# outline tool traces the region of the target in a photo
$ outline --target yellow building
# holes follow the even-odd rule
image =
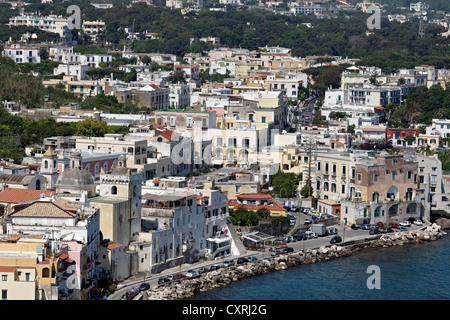
[[[12,235],[0,241],[0,289],[2,296],[2,300],[52,300],[52,286],[56,284],[57,268],[58,258],[50,254],[49,241],[37,236],[33,237],[28,235],[25,237]]]
[[[110,94],[113,87],[109,85],[108,79],[103,79],[99,81],[95,80],[79,80],[76,75],[68,75],[63,77],[63,79],[57,79],[43,80],[43,85],[46,87],[51,86],[55,87],[60,84],[64,85],[65,91],[72,93],[78,97],[84,98],[90,96],[95,96],[102,93],[105,94]]]

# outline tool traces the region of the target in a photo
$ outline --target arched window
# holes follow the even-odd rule
[[[38,179],[36,182],[36,187],[35,185],[36,190],[41,190],[41,181]]]
[[[379,207],[376,207],[374,211],[374,215],[375,217],[379,217],[380,216],[381,206],[377,206]]]
[[[336,185],[337,184],[333,183],[331,185],[331,192],[335,193],[336,191]]]
[[[43,268],[42,273],[42,278],[49,278],[50,276],[50,272],[49,268]]]
[[[372,195],[372,200],[374,203],[378,203],[379,198],[379,194],[378,192],[374,192]]]
[[[328,182],[324,182],[324,191],[329,191],[329,183]]]
[[[46,159],[44,162],[44,168],[47,169],[48,169],[48,162]]]
[[[116,186],[112,186],[111,190],[111,194],[116,195],[117,193],[117,187]]]

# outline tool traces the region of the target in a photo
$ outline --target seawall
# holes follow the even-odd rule
[[[284,254],[243,264],[208,272],[195,278],[187,278],[153,288],[142,293],[142,300],[179,300],[191,297],[197,293],[213,289],[242,279],[275,271],[284,270],[290,267],[348,256],[356,252],[365,248],[383,248],[427,241],[434,241],[446,234],[439,225],[434,223],[419,230],[413,231],[384,234],[369,241],[342,246],[337,245],[325,246],[316,249],[312,249]]]

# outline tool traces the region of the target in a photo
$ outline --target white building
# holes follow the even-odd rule
[[[8,26],[27,26],[37,28],[41,30],[49,32],[56,33],[62,38],[71,38],[71,32],[68,27],[69,19],[61,16],[51,15],[43,17],[39,16],[31,15],[19,15],[9,19]]]
[[[77,79],[81,79],[82,80],[87,78],[86,71],[90,69],[89,66],[81,64],[60,64],[54,69],[53,74],[56,75],[62,74],[67,75],[73,75],[77,76]]]
[[[177,108],[185,107],[190,105],[190,97],[191,89],[190,85],[186,84],[182,84],[178,83],[179,84],[169,84],[169,90],[170,108],[179,109]]]
[[[39,53],[42,48],[30,46],[25,46],[18,44],[13,44],[13,45],[5,47],[3,51],[3,56],[9,57],[17,63],[40,63],[41,59]]]
[[[80,55],[80,61],[83,65],[87,65],[91,68],[96,68],[100,67],[100,63],[104,63],[109,64],[112,60],[112,55],[91,54],[87,54],[89,55]]]

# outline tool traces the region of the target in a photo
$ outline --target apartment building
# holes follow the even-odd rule
[[[98,81],[90,80],[79,80],[78,75],[65,75],[62,80],[60,79],[51,79],[42,81],[44,86],[52,86],[54,87],[61,84],[65,87],[65,91],[70,92],[79,97],[83,99],[90,96],[94,96],[98,94],[110,94],[112,88],[112,84],[106,79]]]
[[[208,130],[208,139],[212,141],[212,164],[214,165],[221,166],[230,163],[239,163],[243,165],[250,165],[258,162],[259,156],[258,154],[262,151],[262,148],[268,145],[269,134],[268,129],[257,129],[253,126],[243,126],[230,129],[214,129],[212,128]]]
[[[96,41],[97,37],[97,35],[106,30],[106,25],[104,21],[100,21],[96,20],[98,21],[83,21],[82,28],[85,34],[89,35],[92,39],[94,41]]]
[[[216,127],[216,116],[215,112],[199,111],[193,111],[182,109],[170,109],[166,108],[166,110],[159,110],[155,111],[155,116],[162,118],[162,127],[182,134],[186,137],[194,139],[196,141],[203,141],[208,140],[208,130]]]
[[[179,84],[169,84],[169,107],[172,109],[178,109],[184,107],[186,107],[190,105],[191,88],[190,86],[186,84],[182,84],[178,83]]]
[[[126,162],[129,168],[141,169],[142,165],[146,164],[148,156],[147,151],[147,140],[126,140],[122,134],[107,134],[103,137],[81,137],[76,139],[76,149],[86,151],[95,150],[99,150],[110,153],[115,153],[126,154]]]
[[[159,272],[167,268],[187,262],[197,261],[201,257],[208,257],[212,259],[217,256],[231,253],[232,247],[232,239],[226,223],[228,215],[228,203],[226,197],[217,190],[203,190],[181,189],[165,190],[158,187],[144,187],[142,198],[142,221],[143,231],[135,245],[140,248],[139,257],[144,257],[147,253],[147,259],[140,258],[142,270],[152,270],[152,272]],[[145,246],[145,243],[151,243],[151,246]]]
[[[51,15],[43,17],[35,15],[29,15],[22,14],[18,16],[10,17],[8,25],[11,26],[26,26],[38,28],[43,31],[49,32],[56,33],[62,38],[69,38],[71,34],[70,30],[68,27],[69,20],[61,16]]]
[[[50,242],[42,236],[19,235],[14,234],[6,236],[3,236],[0,241],[0,282],[1,300],[58,300],[58,293],[51,289],[56,285],[57,274],[56,274],[58,259],[51,254]]]
[[[10,46],[5,46],[3,52],[3,56],[9,57],[16,63],[40,63],[41,61],[40,55],[39,55],[41,48],[36,46],[27,46],[18,44],[14,44]]]
[[[86,65],[91,68],[99,68],[101,65],[103,63],[107,65],[112,61],[112,55],[94,54],[83,54],[82,56],[81,54],[79,60],[82,65]]]

